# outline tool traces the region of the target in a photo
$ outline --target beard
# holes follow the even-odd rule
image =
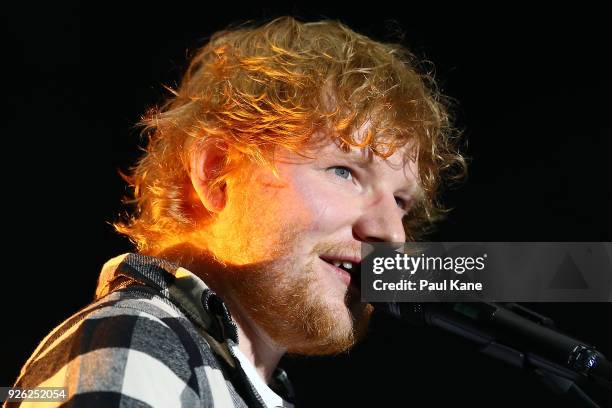
[[[202,239],[198,239],[222,266],[211,278],[211,283],[218,282],[218,293],[222,296],[241,325],[245,324],[268,337],[277,345],[290,353],[309,355],[321,355],[341,353],[349,349],[365,334],[373,306],[360,302],[360,292],[353,287],[346,287],[320,258],[321,254],[351,249],[358,254],[361,248],[348,248],[349,245],[360,245],[356,242],[307,242],[317,229],[312,227],[314,218],[320,216],[301,203],[309,201],[299,193],[286,187],[286,182],[280,182],[260,170],[244,171],[244,178],[238,177],[230,192],[224,217],[214,223]]]
[[[286,349],[288,353],[307,355],[325,355],[341,353],[346,351],[365,335],[373,307],[368,304],[361,303],[359,291],[349,285],[344,294],[326,289],[321,278],[321,268],[317,250],[323,248],[336,247],[340,245],[316,246],[306,265],[298,269],[286,252],[283,258],[256,264],[233,266],[226,276],[225,285],[231,297],[244,314],[260,329],[264,331],[276,344]],[[330,279],[337,279],[334,275]]]

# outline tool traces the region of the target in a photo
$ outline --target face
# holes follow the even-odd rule
[[[402,149],[386,160],[355,148],[348,153],[342,151],[330,140],[308,159],[286,150],[278,150],[275,160],[279,178],[274,177],[269,169],[251,166],[238,178],[228,181],[226,206],[211,227],[209,249],[219,261],[227,266],[224,276],[226,289],[245,314],[274,341],[291,352],[303,354],[328,354],[347,350],[364,332],[373,307],[360,302],[360,293],[350,273],[333,265],[333,261],[360,262],[361,242],[372,241],[404,242],[405,235],[402,219],[417,196],[418,188],[414,163],[404,165]]]

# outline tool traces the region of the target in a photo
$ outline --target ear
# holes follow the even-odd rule
[[[214,213],[218,213],[225,207],[227,195],[225,182],[213,186],[213,182],[221,172],[226,163],[228,152],[227,143],[214,141],[209,143],[203,143],[198,145],[192,150],[190,160],[190,176],[194,189],[205,208],[209,211]]]

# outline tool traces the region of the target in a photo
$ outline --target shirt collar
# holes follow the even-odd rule
[[[95,300],[102,298],[111,292],[123,287],[135,285],[143,285],[153,290],[176,306],[195,324],[200,326],[218,342],[225,343],[230,340],[234,345],[238,344],[237,328],[226,306],[220,297],[197,276],[188,270],[164,259],[135,253],[125,253],[109,260],[103,265],[98,281],[95,293]],[[270,387],[287,401],[291,402],[295,399],[293,388],[284,370],[277,366]]]
[[[192,322],[199,325],[218,341],[223,342],[228,338],[237,344],[238,340],[237,329],[225,304],[198,276],[186,269],[164,259],[135,253],[126,253],[111,259],[105,263],[100,274],[95,294],[96,300],[121,287],[133,285],[143,285],[149,287],[181,309]]]

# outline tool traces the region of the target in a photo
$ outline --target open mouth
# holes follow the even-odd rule
[[[355,289],[360,290],[360,279],[361,263],[346,261],[335,260],[331,259],[321,258],[324,262],[331,266],[335,271],[347,284],[347,285],[354,286]]]

